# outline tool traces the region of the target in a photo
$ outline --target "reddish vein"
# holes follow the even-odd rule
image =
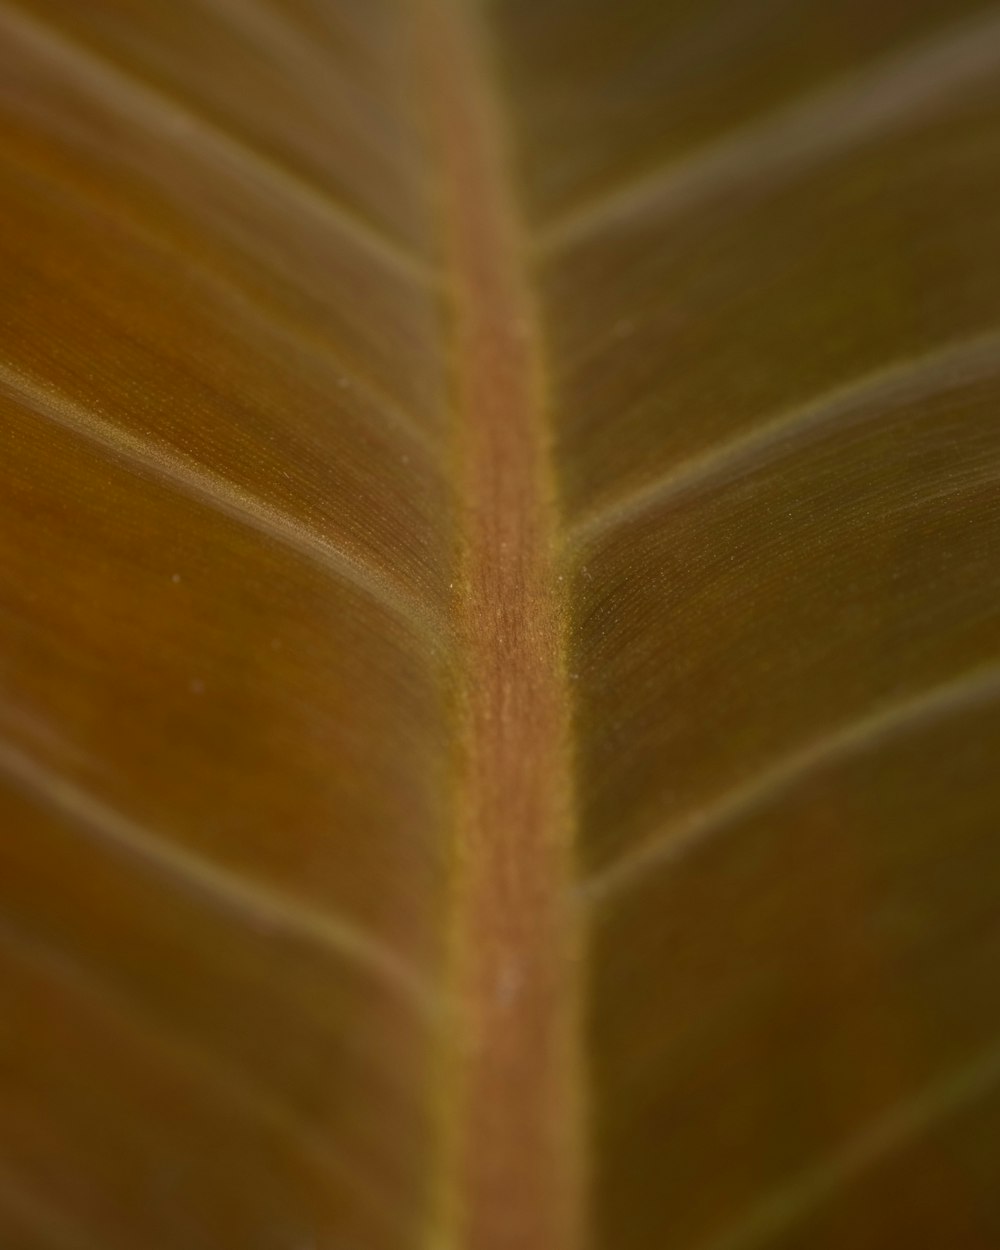
[[[454,322],[459,470],[463,496],[462,565],[459,604],[463,649],[463,795],[459,836],[454,950],[461,1050],[457,1064],[449,1188],[452,1244],[465,1250],[567,1250],[577,1242],[578,1162],[575,978],[570,903],[570,805],[562,614],[554,571],[557,521],[538,344],[518,223],[473,8],[446,0],[426,0],[421,7],[422,47],[444,185]]]

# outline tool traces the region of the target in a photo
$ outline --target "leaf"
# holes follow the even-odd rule
[[[993,1246],[998,1239],[1000,675],[1000,8],[987,3],[633,0],[175,0],[175,4],[2,0],[0,11],[2,559],[0,618],[0,1245],[6,1250],[398,1250],[613,1250]]]

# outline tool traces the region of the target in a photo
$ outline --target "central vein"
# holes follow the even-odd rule
[[[458,458],[463,514],[459,610],[463,665],[463,781],[459,812],[453,982],[459,1010],[449,1166],[451,1244],[458,1250],[571,1250],[579,1244],[579,1038],[576,941],[571,913],[571,804],[563,605],[555,569],[558,520],[537,331],[504,148],[473,6],[454,0],[424,0],[420,12],[424,64],[445,191],[456,368]]]

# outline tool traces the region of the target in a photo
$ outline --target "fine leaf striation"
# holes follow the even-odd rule
[[[1000,1242],[1000,926],[1000,8],[983,0],[824,4],[817,0],[196,0],[0,0],[0,561],[0,1245],[11,1250],[806,1250],[990,1250]]]

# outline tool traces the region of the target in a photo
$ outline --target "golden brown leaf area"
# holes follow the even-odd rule
[[[1000,1233],[1000,4],[940,0],[0,0],[0,1250],[997,1250]]]

